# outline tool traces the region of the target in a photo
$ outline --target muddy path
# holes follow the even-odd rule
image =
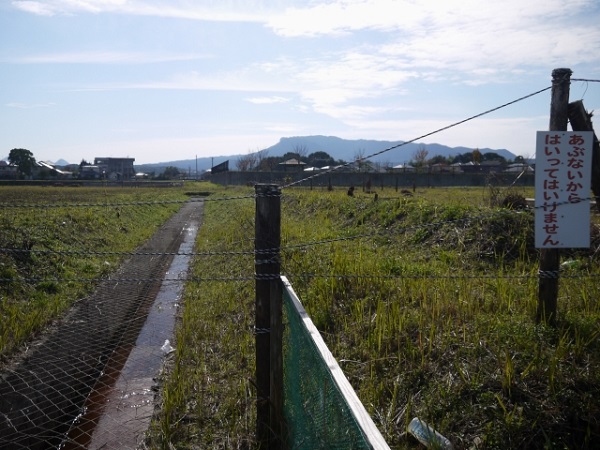
[[[78,302],[60,322],[56,324],[38,341],[33,343],[17,364],[0,374],[0,449],[41,449],[62,447],[81,448],[91,447],[93,429],[101,416],[99,407],[96,419],[88,420],[94,407],[89,401],[96,396],[104,402],[108,399],[97,395],[98,391],[108,390],[118,379],[149,315],[169,269],[190,227],[199,227],[203,210],[203,201],[193,201],[187,203],[144,244],[107,279],[100,282],[94,293]],[[128,404],[134,412],[122,421],[136,420],[138,396],[144,394],[143,403],[149,403],[147,388],[130,390]],[[130,371],[142,370],[149,361],[150,355],[142,353]],[[162,350],[154,348],[163,337],[156,335],[150,341],[154,352]],[[88,417],[86,426],[80,427],[82,417]],[[81,430],[73,434],[73,428]]]

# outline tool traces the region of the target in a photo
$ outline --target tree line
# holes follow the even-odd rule
[[[305,146],[298,146],[291,151],[286,153],[282,156],[270,156],[268,150],[265,149],[243,155],[238,158],[235,164],[238,171],[273,171],[277,169],[281,163],[291,160],[296,160],[310,167],[321,167],[347,164],[345,160],[337,160],[327,153],[323,151],[317,151],[309,154]]]
[[[342,160],[337,160],[324,151],[318,151],[309,154],[306,147],[297,147],[281,156],[270,156],[267,150],[261,150],[243,155],[238,158],[235,164],[238,171],[272,171],[277,170],[280,164],[293,159],[309,167],[315,167],[319,168],[347,164],[349,162]],[[483,153],[478,149],[460,154],[446,157],[441,155],[430,157],[426,146],[422,145],[413,153],[411,160],[407,164],[417,168],[435,165],[467,164],[472,163],[478,164],[488,161],[495,161],[505,165],[514,162],[522,163],[526,160],[522,156],[518,156],[512,161],[494,152]],[[375,169],[381,169],[392,168],[390,163],[375,163],[366,159],[365,151],[360,149],[355,152],[353,159],[354,167],[360,171],[371,171]]]
[[[10,151],[7,159],[10,165],[17,168],[17,175],[20,179],[34,176],[38,178],[44,179],[49,177],[49,169],[35,170],[38,165],[33,153],[29,150],[21,148],[15,148]],[[181,178],[184,174],[179,168],[172,166],[167,166],[160,174],[148,174],[148,178],[159,180],[169,180]],[[75,168],[73,175],[74,178],[80,178],[84,167],[94,164],[83,158],[78,166],[79,171]]]

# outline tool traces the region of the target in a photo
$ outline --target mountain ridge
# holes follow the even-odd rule
[[[414,153],[423,147],[427,149],[429,158],[439,155],[446,157],[454,156],[475,150],[475,149],[463,146],[451,147],[436,143],[431,144],[412,142],[359,139],[351,140],[341,138],[334,136],[313,135],[309,136],[303,136],[281,137],[279,142],[262,150],[269,156],[282,156],[289,152],[304,151],[306,156],[317,151],[324,151],[337,160],[352,161],[359,155],[364,158],[376,155],[368,159],[376,162],[397,164],[406,163],[414,158]],[[195,172],[197,167],[199,173],[208,170],[213,166],[229,160],[231,169],[235,169],[235,160],[246,155],[237,153],[236,155],[208,157],[143,164],[135,164],[136,170],[144,172],[152,172],[168,166],[173,166],[185,172]],[[510,160],[516,157],[513,153],[506,149],[479,148],[481,153],[493,152]]]
[[[335,159],[341,159],[347,161],[352,161],[360,151],[363,157],[374,155],[371,160],[378,162],[392,161],[397,162],[407,162],[412,159],[415,152],[423,147],[427,149],[429,157],[441,155],[445,157],[454,156],[468,152],[472,152],[474,148],[461,146],[451,147],[436,143],[427,144],[423,143],[400,141],[370,140],[364,139],[348,140],[333,136],[313,135],[315,136],[284,137],[276,144],[266,149],[271,156],[280,156],[288,152],[292,152],[299,146],[305,145],[308,154],[318,151],[325,151]],[[517,156],[506,149],[478,148],[483,153],[493,152],[508,159],[513,159]]]

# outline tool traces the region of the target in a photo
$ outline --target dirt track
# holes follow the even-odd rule
[[[72,310],[40,340],[31,345],[19,364],[0,375],[0,449],[36,449],[55,448],[60,444],[76,417],[80,415],[86,400],[114,350],[134,342],[145,321],[150,307],[159,289],[166,270],[174,256],[167,254],[177,252],[184,236],[183,230],[191,223],[200,224],[204,202],[195,201],[187,203],[148,241],[138,249],[138,253],[153,253],[154,255],[136,255],[131,257],[108,279],[101,282],[95,292],[87,298],[80,300]]]

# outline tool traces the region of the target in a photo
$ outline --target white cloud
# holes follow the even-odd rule
[[[331,2],[313,2],[310,7],[298,8],[291,8],[280,15],[271,17],[267,24],[276,33],[287,37],[302,36],[315,36],[329,34],[338,35],[348,33],[355,30],[373,29],[383,31],[389,31],[399,28],[399,23],[417,23],[424,19],[425,11],[423,7],[410,1],[380,0],[339,0]]]
[[[427,71],[431,79],[449,79],[443,72],[453,71],[470,73],[465,83],[478,84],[491,78],[486,75],[474,75],[476,71],[496,70],[503,74],[517,66],[546,66],[585,63],[593,60],[600,51],[600,29],[585,13],[595,5],[596,0],[505,0],[501,2],[482,2],[478,0],[447,0],[443,2],[404,0],[343,0],[303,2],[291,0],[277,2],[232,0],[219,2],[204,0],[141,1],[137,0],[49,0],[45,1],[15,0],[11,3],[18,8],[36,14],[110,13],[167,17],[214,21],[242,21],[263,23],[282,37],[298,37],[352,34],[358,43],[363,31],[385,32],[379,35],[381,46],[367,50],[369,55],[360,55],[360,47],[355,56],[361,56],[370,63],[357,72],[358,62],[347,60],[352,56],[349,51],[341,60],[338,55],[330,55],[338,73],[331,82],[349,80],[355,85],[358,80],[370,77],[371,71],[378,70],[379,82],[384,74],[378,66],[387,59],[398,68],[401,64],[413,73]],[[356,71],[341,77],[340,71],[344,64]],[[386,75],[398,75],[388,70]],[[321,75],[313,69],[313,76]],[[324,64],[321,72],[328,70]]]
[[[157,63],[181,61],[188,61],[208,58],[210,55],[188,54],[154,54],[127,52],[94,51],[96,52],[80,52],[48,54],[35,55],[3,60],[6,62],[24,64],[138,64]]]
[[[405,33],[414,34],[424,37],[432,30],[438,29],[453,30],[460,29],[467,25],[472,25],[479,30],[494,28],[499,24],[505,29],[507,24],[517,29],[522,22],[566,20],[572,15],[584,13],[595,4],[595,0],[532,0],[525,2],[521,0],[505,0],[501,2],[495,2],[476,0],[446,0],[442,2],[403,0],[335,0],[327,2],[311,2],[307,6],[289,9],[281,14],[270,17],[267,23],[275,32],[284,36],[311,36],[331,34],[342,34],[359,30],[368,30],[391,31],[401,34]]]
[[[12,4],[17,8],[21,10],[26,12],[44,16],[52,16],[56,14],[56,9],[52,5],[46,4],[36,1],[13,1]]]
[[[494,69],[505,71],[521,66],[549,66],[568,63],[572,65],[592,61],[600,51],[600,33],[596,21],[587,16],[590,10],[597,7],[594,0],[506,0],[502,2],[482,2],[478,0],[449,0],[442,2],[417,2],[409,0],[338,0],[326,3],[316,3],[304,8],[290,9],[284,14],[270,18],[268,24],[275,33],[288,37],[298,37],[353,34],[357,36],[366,31],[386,31],[379,36],[383,41],[381,48],[375,50],[380,56],[401,60],[415,71],[423,70],[469,72]],[[484,77],[471,78],[467,82],[476,83]]]
[[[256,104],[267,105],[287,102],[291,98],[303,100],[292,105],[296,110],[330,117],[347,127],[379,134],[391,129],[395,137],[405,134],[399,120],[376,121],[384,114],[390,116],[405,95],[412,94],[411,105],[418,102],[416,91],[409,92],[416,84],[439,83],[470,85],[498,84],[525,77],[524,72],[545,70],[548,76],[552,67],[570,67],[595,60],[600,52],[600,29],[586,13],[598,0],[507,0],[500,2],[473,0],[447,0],[443,2],[408,0],[251,1],[235,0],[212,1],[206,0],[49,0],[43,3],[32,1],[12,1],[13,6],[29,12],[42,15],[98,13],[145,15],[216,21],[233,20],[261,22],[280,37],[272,46],[278,48],[278,57],[271,60],[267,50],[256,52],[263,60],[252,63],[246,61],[226,70],[216,66],[203,65],[202,71],[145,76],[152,81],[137,81],[81,86],[74,90],[115,90],[130,89],[235,91],[244,93],[243,100]],[[9,62],[32,63],[127,64],[193,60],[207,57],[193,54],[155,54],[116,52],[66,52],[25,57]],[[289,55],[287,42],[306,44],[303,56]]]
[[[254,65],[248,67],[236,70],[205,74],[194,71],[175,75],[165,82],[149,83],[138,87],[165,89],[182,89],[205,90],[238,91],[236,92],[291,92],[294,90],[286,80],[279,79],[277,75],[263,72],[259,70],[258,66]]]
[[[214,72],[205,74],[197,71],[179,72],[161,80],[138,82],[108,83],[83,85],[69,89],[73,91],[102,91],[134,89],[161,90],[201,90],[243,92],[292,93],[297,91],[293,81],[281,78],[281,72],[275,73],[267,73],[261,70],[259,65],[254,65],[236,70]],[[279,95],[255,97],[259,102],[268,97],[271,101],[285,98]]]
[[[56,15],[72,15],[86,13],[108,13],[176,18],[195,20],[222,21],[264,22],[266,17],[273,12],[274,8],[269,1],[257,1],[251,2],[242,0],[214,2],[210,0],[71,0],[46,0],[45,2],[28,0],[13,0],[12,5],[16,8],[34,14],[51,16]]]
[[[387,110],[383,108],[360,104],[377,99],[405,94],[407,82],[414,80],[429,82],[447,82],[474,86],[505,83],[518,77],[522,79],[524,71],[576,65],[593,61],[600,52],[600,32],[595,23],[585,20],[586,9],[593,5],[592,0],[536,0],[525,2],[518,0],[483,4],[478,0],[452,0],[440,3],[390,0],[340,0],[331,2],[313,2],[307,7],[290,9],[284,14],[271,17],[267,25],[284,37],[313,37],[334,35],[354,34],[346,50],[316,54],[311,60],[282,60],[261,66],[265,72],[278,73],[315,111],[345,122],[371,118]],[[376,38],[382,45],[356,45],[363,30],[385,31]],[[368,42],[370,35],[362,42]],[[578,13],[578,21],[573,20]]]
[[[285,103],[290,101],[290,99],[288,98],[283,97],[279,96],[272,96],[270,97],[259,97],[247,98],[246,100],[251,103],[258,104],[268,104]]]

